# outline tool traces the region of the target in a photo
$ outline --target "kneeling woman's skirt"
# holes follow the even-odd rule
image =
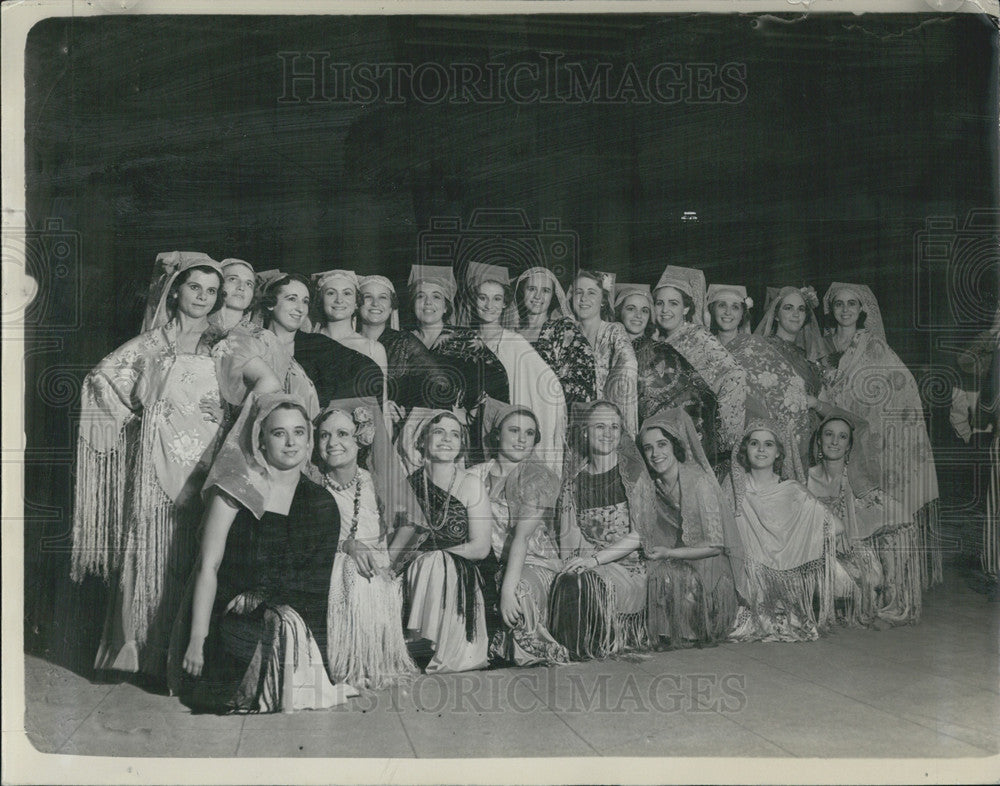
[[[646,646],[646,577],[644,571],[629,570],[615,562],[577,573],[567,572],[557,575],[551,591],[549,613],[550,629],[554,638],[568,650],[571,658],[575,661],[602,657]]]

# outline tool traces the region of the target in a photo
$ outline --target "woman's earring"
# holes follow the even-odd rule
[[[818,448],[818,456],[819,460],[823,460],[825,457],[824,452],[823,454],[822,448]]]

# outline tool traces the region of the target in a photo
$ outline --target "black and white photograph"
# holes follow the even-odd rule
[[[231,783],[993,782],[1000,778],[1000,41],[997,0],[712,2],[289,3],[53,2],[3,3],[3,782]]]

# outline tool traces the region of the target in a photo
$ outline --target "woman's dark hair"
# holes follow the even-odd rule
[[[336,413],[341,413],[345,414],[350,418],[357,434],[357,425],[354,421],[351,413],[344,410],[328,410],[330,411],[321,412],[312,422],[314,430],[314,442],[312,458],[312,463],[322,472],[326,472],[329,468],[320,453],[319,438],[319,430],[323,423],[332,415]],[[358,444],[357,463],[360,467],[366,463],[368,455],[372,449],[372,445],[362,445]]]
[[[854,428],[852,424],[843,418],[839,417],[830,417],[823,421],[820,425],[814,432],[810,441],[809,457],[811,466],[817,465],[821,460],[822,434],[823,429],[830,423],[835,422],[843,422],[848,428],[849,435],[848,452],[853,448],[854,440]]]
[[[614,318],[620,323],[624,324],[624,321],[622,317],[623,309],[628,298],[637,293],[631,293],[624,298],[615,311]],[[646,337],[650,337],[655,329],[655,321],[653,318],[652,308],[651,307],[648,321],[642,335]]]
[[[443,322],[450,324],[454,311],[452,303],[446,296],[445,298],[445,310],[443,316]],[[409,292],[409,304],[411,312],[415,315],[416,311],[415,304],[415,300],[419,290],[419,286],[413,288],[413,290]]]
[[[267,421],[274,413],[280,410],[298,411],[302,416],[307,426],[310,426],[310,419],[303,405],[295,402],[286,401],[279,404],[272,409],[260,424],[260,431],[258,434],[258,444],[263,444],[264,428]]]
[[[432,427],[446,419],[450,419],[454,420],[459,424],[461,437],[458,456],[456,458],[457,461],[464,457],[468,449],[469,445],[468,429],[465,425],[461,423],[455,415],[449,412],[441,412],[430,420],[422,429],[416,440],[415,446],[417,451],[425,458],[426,438]]]
[[[784,299],[788,297],[793,292],[789,292],[778,299],[773,310],[771,327],[769,331],[770,335],[775,335],[778,327],[778,313],[783,303]],[[805,303],[806,307],[806,315],[803,324],[803,328],[811,322],[813,318],[813,313],[808,303]]]
[[[323,306],[323,290],[319,285],[319,280],[315,286],[310,286],[310,291],[312,295],[310,306],[310,317],[316,325],[324,325],[329,321],[325,313]],[[355,287],[355,313],[360,306],[361,300],[360,288]]]
[[[300,275],[295,273],[291,273],[283,276],[268,284],[261,295],[260,304],[263,317],[263,323],[265,328],[271,323],[271,312],[276,305],[279,296],[282,290],[291,282],[297,282],[302,284],[306,289],[307,293],[311,292],[311,288],[307,279]]]
[[[533,411],[525,407],[519,407],[509,412],[497,423],[491,428],[486,438],[486,444],[490,451],[491,455],[495,458],[499,450],[500,434],[505,423],[513,416],[523,416],[530,417],[535,425],[535,433],[533,445],[536,446],[541,442],[540,426],[539,422]]]
[[[759,430],[763,430],[774,435],[777,447],[777,454],[773,466],[774,473],[780,475],[783,467],[783,462],[786,455],[784,444],[781,437],[768,429],[760,428],[762,429],[756,429],[745,435],[740,444],[737,454],[737,459],[741,467],[745,470],[749,472],[751,468],[747,454],[747,447],[753,433]]]
[[[659,426],[651,426],[650,428],[642,430],[636,441],[638,449],[645,460],[645,453],[642,447],[642,436],[648,431],[654,429],[662,434],[671,444],[674,455],[677,461],[681,463],[685,462],[687,457],[685,447],[675,436]]]
[[[665,284],[656,288],[653,293],[655,302],[655,292],[663,288],[670,287],[680,294],[683,306],[685,310],[684,319],[685,322],[692,322],[694,318],[694,312],[695,310],[693,298],[685,292],[681,290],[677,287],[671,284]]]
[[[602,278],[600,274],[592,270],[586,269],[580,269],[573,278],[571,289],[575,289],[576,282],[583,278],[591,279],[596,282],[602,294],[601,305],[599,313],[602,320],[609,322],[614,321],[614,313],[610,298],[610,294],[602,285]],[[570,300],[571,304],[573,299],[571,290]]]
[[[167,299],[168,311],[172,317],[176,314],[176,306],[180,288],[190,277],[192,273],[196,271],[215,275],[219,280],[219,284],[215,302],[207,314],[212,315],[223,307],[224,300],[222,292],[223,277],[216,268],[206,265],[193,265],[178,274],[171,284]]]
[[[742,316],[736,330],[742,329],[750,320],[749,310],[745,303],[741,302],[742,312]],[[709,304],[708,309],[712,319],[711,332],[717,333],[715,307],[718,305],[719,301],[714,301],[713,303]]]

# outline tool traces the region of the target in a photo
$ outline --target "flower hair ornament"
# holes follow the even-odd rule
[[[813,309],[818,308],[820,302],[816,291],[814,287],[809,285],[798,288],[800,293],[807,304]]]
[[[314,424],[318,426],[334,413],[339,413],[350,419],[355,425],[354,439],[360,447],[371,446],[374,441],[376,428],[374,416],[369,408],[362,406],[356,407],[349,411],[331,403],[314,419]]]

